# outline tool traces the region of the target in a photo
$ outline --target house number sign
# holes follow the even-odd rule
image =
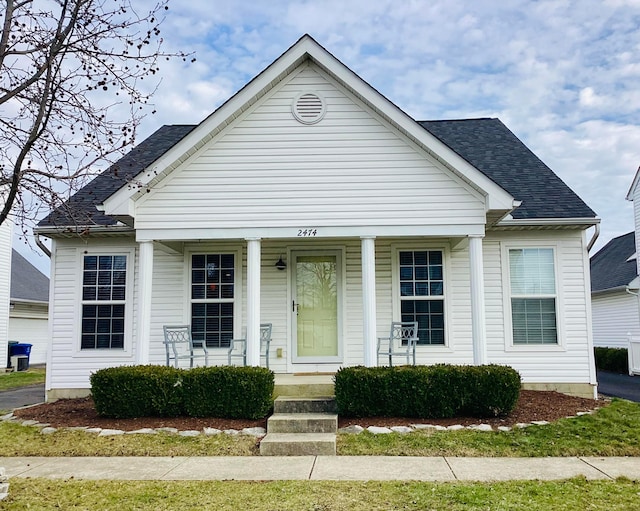
[[[297,237],[315,237],[317,234],[317,229],[315,228],[306,228],[302,229],[298,229],[297,232]]]

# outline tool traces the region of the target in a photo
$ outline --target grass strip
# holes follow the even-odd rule
[[[535,426],[504,432],[482,432],[467,430],[444,432],[424,430],[406,434],[391,433],[374,435],[366,431],[358,435],[341,433],[338,438],[338,454],[343,455],[449,456],[539,457],[554,456],[640,456],[640,404],[616,398],[609,406],[599,409],[596,413],[576,418],[563,419],[549,425]]]
[[[204,509],[231,510],[244,509],[261,510],[332,511],[421,510],[446,509],[450,511],[478,510],[533,511],[538,510],[571,511],[575,510],[608,511],[637,509],[640,483],[624,479],[613,481],[587,481],[581,478],[550,482],[528,481],[489,483],[356,482],[278,481],[274,482],[94,481],[31,479],[12,478],[10,482],[9,497],[0,503],[0,510],[36,509],[41,510],[111,510],[134,509],[142,511],[163,509],[180,510]]]
[[[7,422],[0,424],[0,456],[174,456],[249,456],[257,454],[257,440],[251,436],[220,434],[212,436],[185,437],[170,433],[122,435],[99,437],[97,434],[74,430],[62,430],[46,435],[42,434],[39,428],[24,426],[17,423]]]
[[[0,391],[13,389],[36,384],[45,383],[45,368],[33,368],[26,371],[13,372],[9,373],[0,373]]]

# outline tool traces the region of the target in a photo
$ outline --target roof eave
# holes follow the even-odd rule
[[[126,225],[102,225],[84,226],[73,225],[69,226],[51,226],[35,227],[33,231],[37,235],[42,235],[51,238],[62,237],[60,238],[79,237],[84,237],[90,234],[95,235],[120,235],[130,233],[134,233],[135,229]]]
[[[497,223],[495,227],[526,227],[530,226],[553,227],[581,227],[579,226],[588,227],[600,224],[601,220],[597,217],[582,217],[580,218],[532,218],[522,219],[506,218]]]
[[[639,167],[635,175],[632,183],[628,191],[626,196],[626,200],[631,201],[635,200],[634,199],[633,195],[640,181],[640,167]]]

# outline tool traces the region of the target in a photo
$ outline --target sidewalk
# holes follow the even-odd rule
[[[274,480],[396,480],[439,481],[443,482],[464,481],[553,480],[583,476],[590,480],[602,479],[607,480],[623,476],[633,480],[640,480],[640,458],[615,457],[517,458],[408,457],[381,456],[303,456],[299,457],[53,457],[14,457],[0,458],[0,467],[4,467],[9,477],[127,480],[250,480],[263,481]]]

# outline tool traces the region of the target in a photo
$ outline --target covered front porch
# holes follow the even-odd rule
[[[246,338],[246,365],[265,365],[260,350],[260,323],[272,323],[270,368],[281,375],[331,374],[343,366],[359,365],[372,366],[387,364],[377,353],[377,337],[387,335],[392,321],[418,321],[420,336],[416,358],[418,364],[449,363],[487,364],[483,247],[483,234],[444,236],[361,236],[318,238],[316,229],[310,229],[294,239],[249,237],[239,240],[138,240],[136,337],[134,341],[136,364],[160,363],[163,359],[162,326],[168,324],[191,324],[195,342],[208,342],[211,365],[226,364],[230,339]]]

